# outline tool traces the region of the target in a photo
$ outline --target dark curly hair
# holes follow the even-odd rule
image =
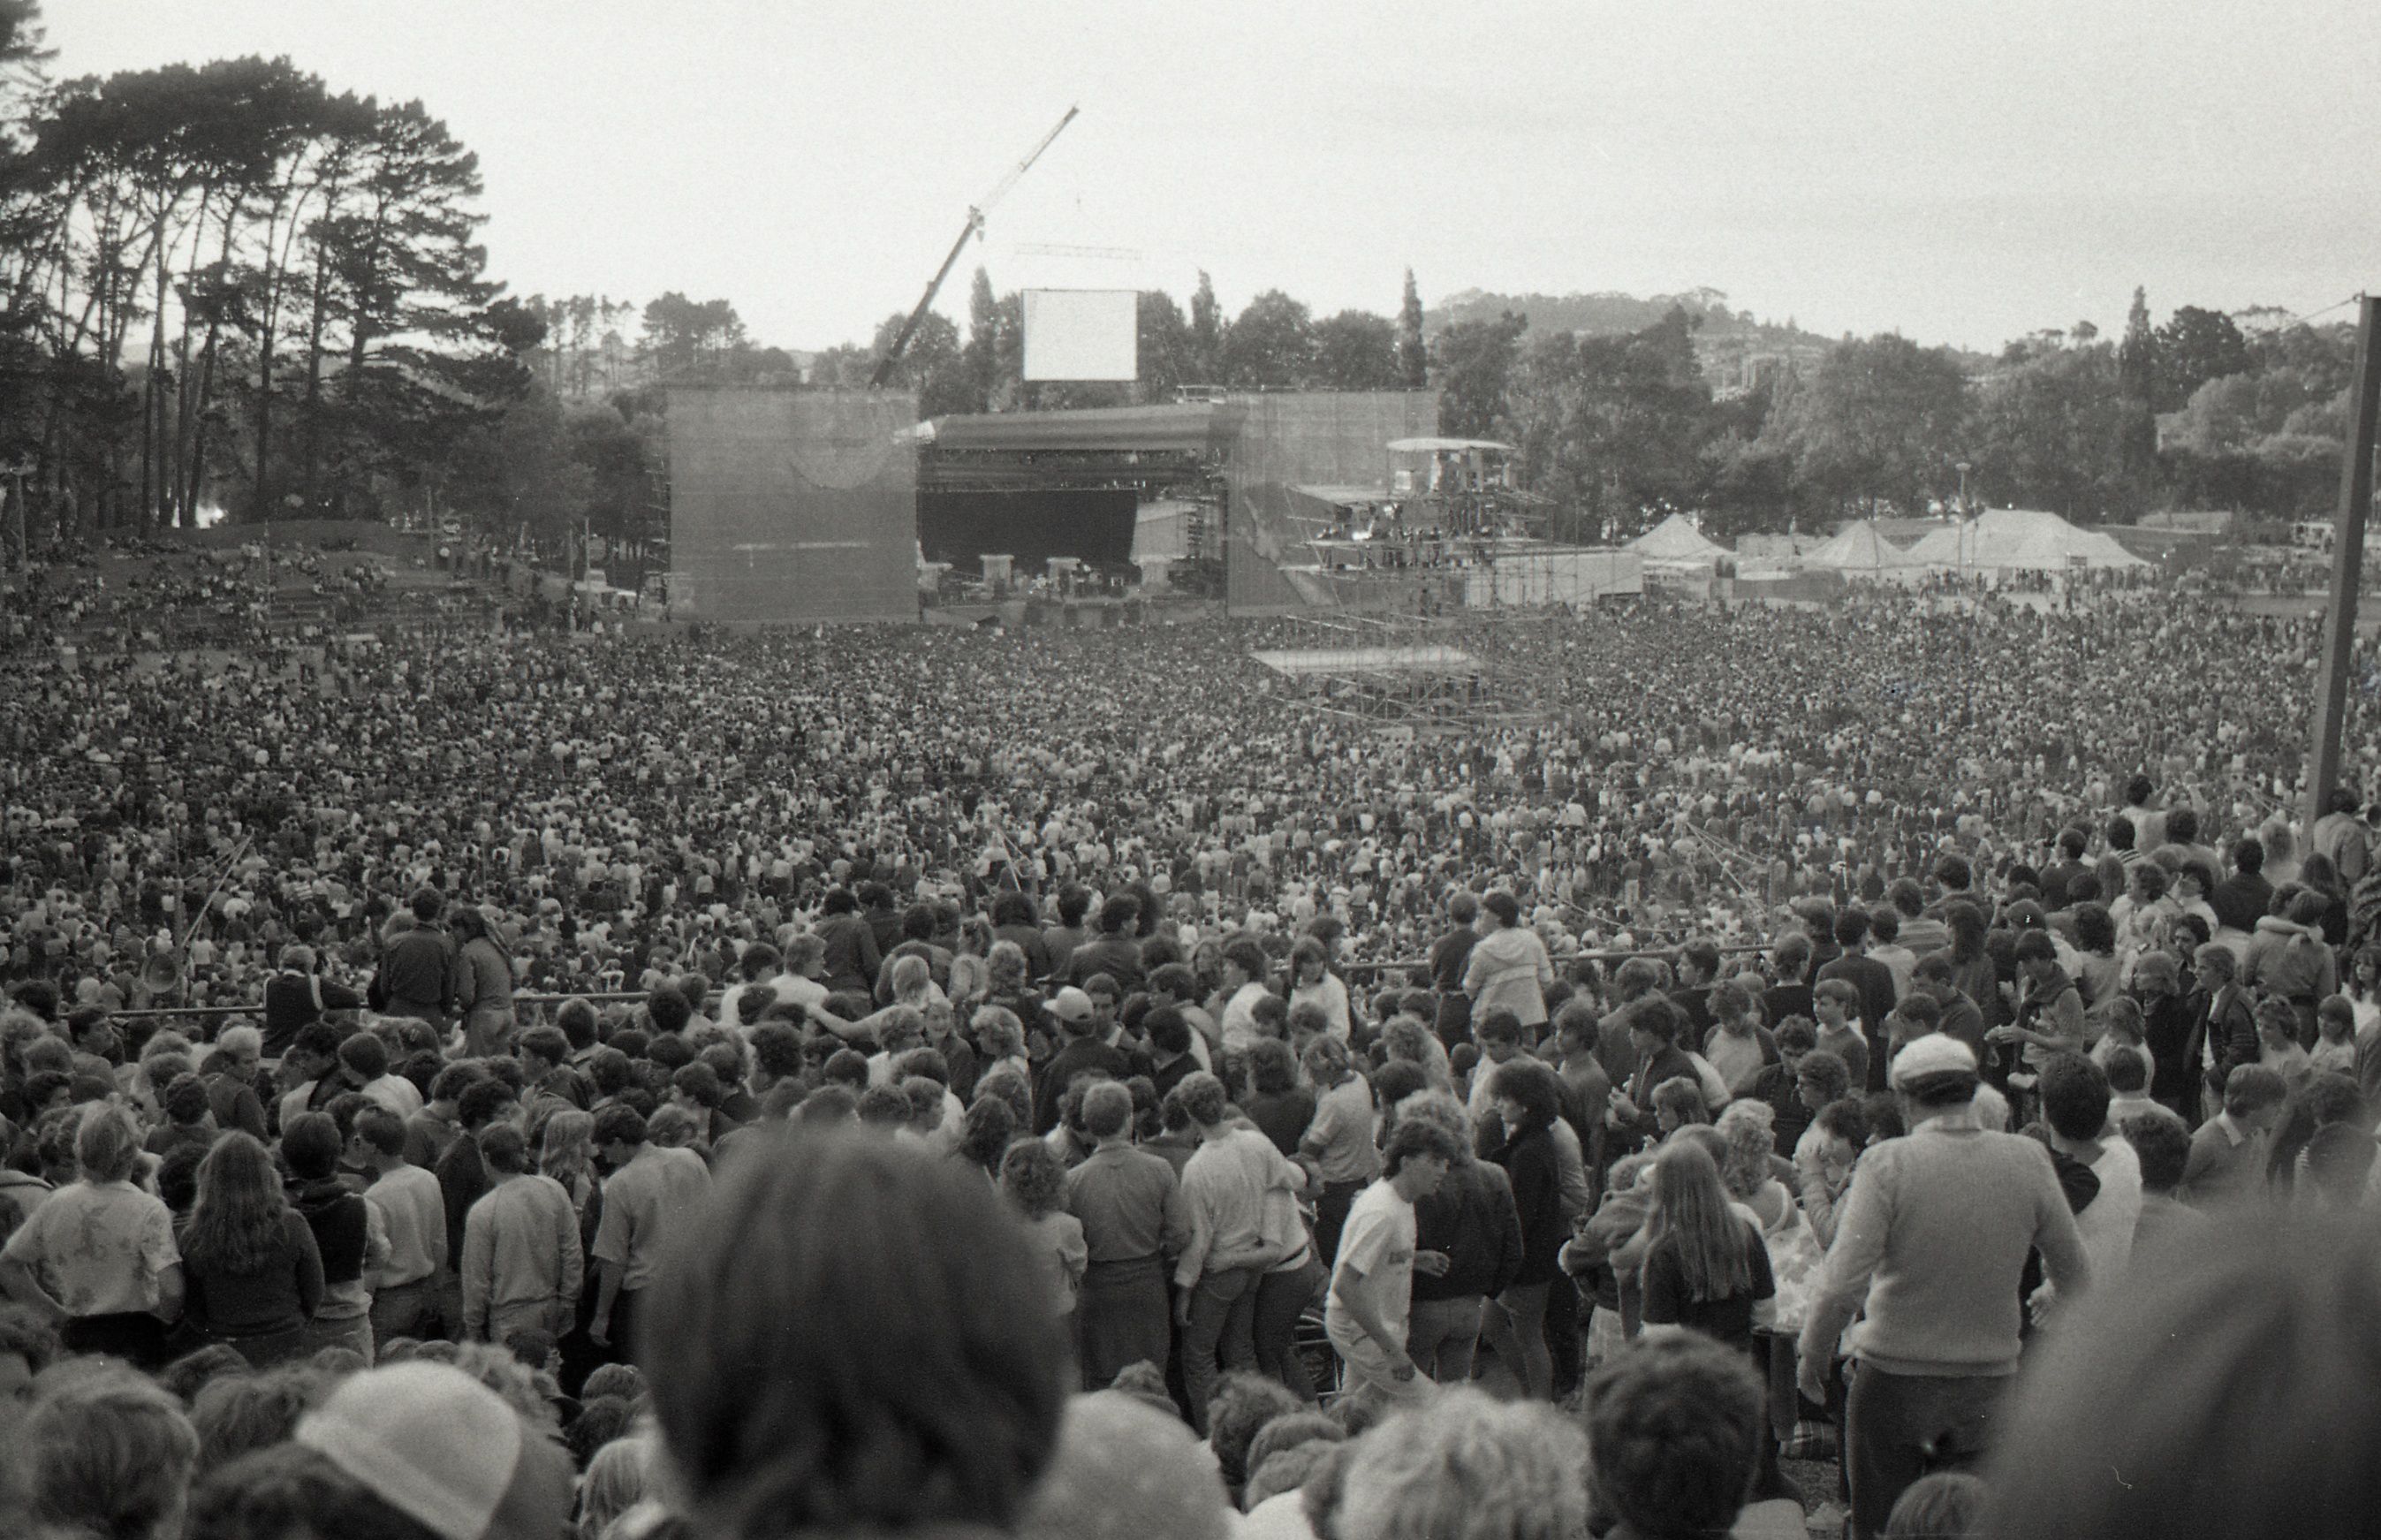
[[[1740,1353],[1701,1334],[1687,1333],[1640,1340],[1604,1363],[1587,1381],[1587,1428],[1592,1449],[1591,1478],[1601,1505],[1649,1540],[1674,1540],[1726,1532],[1740,1510],[1759,1471],[1761,1440],[1766,1436],[1763,1386]]]

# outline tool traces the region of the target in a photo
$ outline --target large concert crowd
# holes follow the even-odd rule
[[[2375,1512],[2381,1032],[2381,834],[2352,793],[2298,816],[2314,628],[2140,588],[2061,604],[1885,593],[1824,607],[1630,606],[1509,622],[1493,644],[1536,709],[1467,731],[1383,734],[1251,661],[1295,624],[1217,620],[1124,630],[410,635],[340,652],[21,653],[0,676],[0,1533],[120,1540],[972,1534],[1380,1539],[1803,1534],[1813,1522],[1869,1536],[2367,1534]],[[2362,653],[2344,750],[2351,785],[2381,773]]]

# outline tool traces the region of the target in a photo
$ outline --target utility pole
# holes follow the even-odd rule
[[[2355,629],[2366,525],[2374,494],[2377,418],[2381,418],[2381,298],[2361,297],[2360,322],[2349,404],[2345,458],[2336,528],[2332,582],[2308,762],[2304,820],[2309,829],[2325,814],[2339,776],[2340,745]]]

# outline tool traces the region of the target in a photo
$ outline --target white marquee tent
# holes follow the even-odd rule
[[[1928,534],[1906,553],[1913,561],[1933,568],[1984,572],[2018,570],[2050,571],[2137,568],[2149,565],[2106,533],[2080,529],[2055,513],[2038,510],[1989,509],[1972,521],[1958,523]]]
[[[1647,562],[1711,566],[1732,556],[1732,552],[1704,537],[1684,515],[1673,514],[1645,533],[1627,543],[1624,548],[1635,551]]]
[[[1800,563],[1804,570],[1835,570],[1848,577],[1876,577],[1917,572],[1924,563],[1913,554],[1884,537],[1872,520],[1850,521],[1826,542],[1801,556]]]

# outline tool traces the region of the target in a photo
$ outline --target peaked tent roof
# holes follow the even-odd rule
[[[1916,562],[1933,567],[1988,569],[2063,570],[2078,565],[2095,569],[2148,566],[2106,533],[2080,529],[2055,513],[2040,510],[1988,509],[1971,523],[1938,530],[1921,540],[1907,555]]]
[[[1673,514],[1645,533],[1627,543],[1625,548],[1636,551],[1643,557],[1651,560],[1710,563],[1733,555],[1728,549],[1706,539],[1682,514]]]
[[[1802,567],[1851,572],[1917,567],[1923,563],[1912,554],[1884,537],[1873,521],[1858,520],[1846,524],[1834,537],[1800,556]]]

